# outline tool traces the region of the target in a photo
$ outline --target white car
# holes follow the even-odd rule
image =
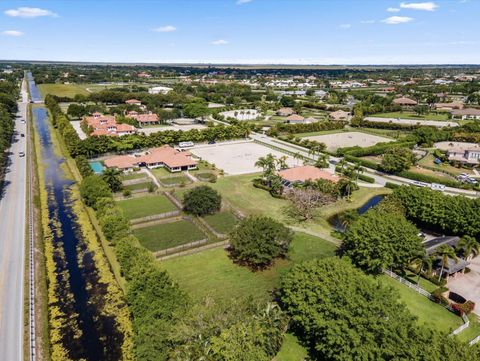
[[[19,151],[19,156],[21,157],[25,157],[25,152],[21,151],[20,153]]]

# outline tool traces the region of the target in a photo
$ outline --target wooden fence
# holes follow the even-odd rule
[[[154,253],[155,258],[160,258],[167,255],[181,252],[182,251],[200,246],[205,244],[209,241],[206,237],[205,239],[200,240],[181,245],[162,250],[155,252]]]
[[[132,225],[136,225],[136,224],[148,222],[157,220],[179,216],[181,212],[178,210],[174,210],[176,211],[172,211],[153,215],[147,216],[140,218],[133,219],[130,221]]]

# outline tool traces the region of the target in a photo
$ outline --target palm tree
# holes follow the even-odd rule
[[[462,238],[458,244],[458,247],[462,250],[465,260],[467,260],[471,258],[471,256],[475,257],[476,256],[480,253],[480,244],[476,238],[467,235]]]
[[[260,167],[263,169],[263,177],[269,180],[274,173],[275,169],[275,157],[270,153],[264,157],[260,157],[255,164],[255,166]]]
[[[288,164],[286,162],[288,158],[287,156],[282,156],[276,160],[277,166],[281,169],[286,169],[288,168]]]
[[[302,160],[304,157],[298,152],[294,154],[293,157],[295,160]],[[295,164],[298,165],[298,163]]]
[[[418,255],[412,262],[413,267],[414,267],[418,269],[418,276],[417,285],[419,285],[421,273],[425,271],[428,274],[430,274],[432,270],[433,261],[432,257],[428,255],[425,253]]]
[[[359,164],[361,163],[355,163],[353,167],[353,171],[355,172],[356,176],[356,181],[358,181],[359,175],[364,172],[364,168]]]
[[[102,176],[103,180],[107,183],[112,191],[113,192],[117,192],[121,190],[122,188],[122,183],[120,178],[121,172],[121,171],[116,168],[108,168],[103,172]]]
[[[435,255],[440,257],[441,259],[441,269],[438,282],[439,281],[440,281],[443,274],[444,269],[448,264],[448,260],[452,258],[455,262],[459,260],[453,248],[447,245],[441,245],[443,246],[439,247],[435,253]]]
[[[338,165],[340,168],[341,173],[343,173],[343,171],[346,165],[348,164],[346,160],[345,159],[341,159],[338,163]]]
[[[328,159],[329,159],[328,155],[321,153],[319,153],[315,165],[316,167],[321,168],[328,168]]]

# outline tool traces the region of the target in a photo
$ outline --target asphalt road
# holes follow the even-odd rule
[[[22,99],[19,103],[19,113],[15,123],[15,131],[17,132],[10,150],[10,161],[5,179],[6,183],[3,195],[0,199],[0,361],[23,361],[23,324],[24,320],[23,312],[25,253],[26,188],[26,170],[27,164],[26,157],[20,157],[19,152],[26,151],[26,136],[21,138],[21,133],[26,134],[26,125],[20,121],[26,119],[27,94],[25,88],[22,88]]]

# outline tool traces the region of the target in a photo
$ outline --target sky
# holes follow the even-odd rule
[[[477,22],[480,11],[480,0],[395,1],[385,0],[114,0],[44,0],[16,1],[0,0],[0,60],[27,60],[144,63],[323,64],[480,64],[480,27]]]

